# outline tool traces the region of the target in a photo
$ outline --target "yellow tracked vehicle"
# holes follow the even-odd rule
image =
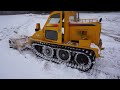
[[[36,24],[35,33],[31,36],[27,37],[27,40],[26,37],[25,37],[21,39],[14,38],[9,40],[10,47],[18,49],[19,47],[22,48],[28,48],[28,47],[33,50],[36,55],[46,60],[54,62],[60,64],[64,64],[68,66],[69,67],[77,69],[82,71],[86,71],[90,70],[95,62],[95,59],[99,57],[100,57],[100,52],[102,49],[102,40],[100,39],[101,29],[101,20],[103,19],[80,19],[79,14],[79,12],[75,11],[53,11],[49,16],[43,28],[41,30],[40,26],[40,22]],[[22,41],[25,41],[20,45],[19,43]]]

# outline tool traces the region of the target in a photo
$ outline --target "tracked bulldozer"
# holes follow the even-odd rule
[[[99,19],[80,19],[79,14],[79,12],[75,11],[55,11],[51,12],[43,28],[41,30],[40,23],[38,23],[36,24],[35,33],[31,36],[25,36],[21,38],[13,38],[9,39],[9,44],[11,48],[14,48],[20,50],[25,50],[23,49],[28,48],[30,49],[38,56],[48,61],[51,61],[58,64],[64,64],[69,67],[83,71],[87,71],[91,69],[94,64],[96,60],[96,58],[100,57],[100,52],[102,49],[102,40],[100,39],[101,29],[101,20],[103,19],[97,20]]]

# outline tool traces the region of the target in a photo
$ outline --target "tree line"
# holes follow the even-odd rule
[[[31,14],[29,13],[36,14],[49,14],[51,12],[49,11],[0,11],[0,15],[10,15],[23,14]]]
[[[0,15],[10,15],[23,14],[31,14],[29,13],[36,14],[48,14],[52,12],[53,11],[0,11]],[[93,13],[106,12],[110,12],[108,11],[79,11],[79,13],[85,12],[89,13]],[[112,11],[111,10],[111,12],[112,12]]]

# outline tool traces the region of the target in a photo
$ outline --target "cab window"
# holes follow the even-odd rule
[[[60,14],[58,13],[59,14],[55,14],[50,17],[49,24],[58,24],[60,21]]]

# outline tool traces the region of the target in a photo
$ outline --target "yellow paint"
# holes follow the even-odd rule
[[[79,40],[79,47],[81,47],[86,48],[86,47],[90,48],[91,41],[89,40]]]
[[[96,22],[90,22],[91,21],[93,20],[91,19],[81,19],[81,22],[80,22],[76,24],[75,24],[69,21],[69,17],[71,16],[75,16],[76,14],[76,12],[72,11],[64,11],[64,16],[63,14],[62,16],[63,12],[61,11],[56,11],[52,12],[49,16],[48,19],[45,24],[43,28],[40,30],[34,33],[29,39],[29,45],[30,43],[30,42],[34,41],[38,42],[41,41],[47,43],[57,44],[67,46],[83,48],[93,50],[95,52],[96,56],[97,57],[101,56],[98,53],[98,49],[94,48],[90,48],[90,44],[93,43],[94,43],[98,46],[100,47],[98,48],[102,48],[102,43],[100,46],[99,43],[101,31],[101,23],[96,20]],[[52,30],[57,32],[58,34],[58,40],[55,41],[55,40],[46,39],[45,35],[45,31],[47,30]],[[49,23],[51,19],[51,15],[52,16],[56,14],[60,14],[60,19],[59,23],[55,24],[53,24]],[[62,41],[62,18],[64,18],[64,26],[63,24],[64,28],[64,41]],[[68,44],[66,43],[70,41],[79,41],[78,46],[76,45],[77,46],[70,44]],[[94,25],[96,26],[81,26],[81,24],[84,25],[83,24],[87,25],[86,24],[90,25]],[[40,29],[40,28],[39,24],[36,24],[36,28]],[[89,22],[85,22],[88,21],[89,21]]]

